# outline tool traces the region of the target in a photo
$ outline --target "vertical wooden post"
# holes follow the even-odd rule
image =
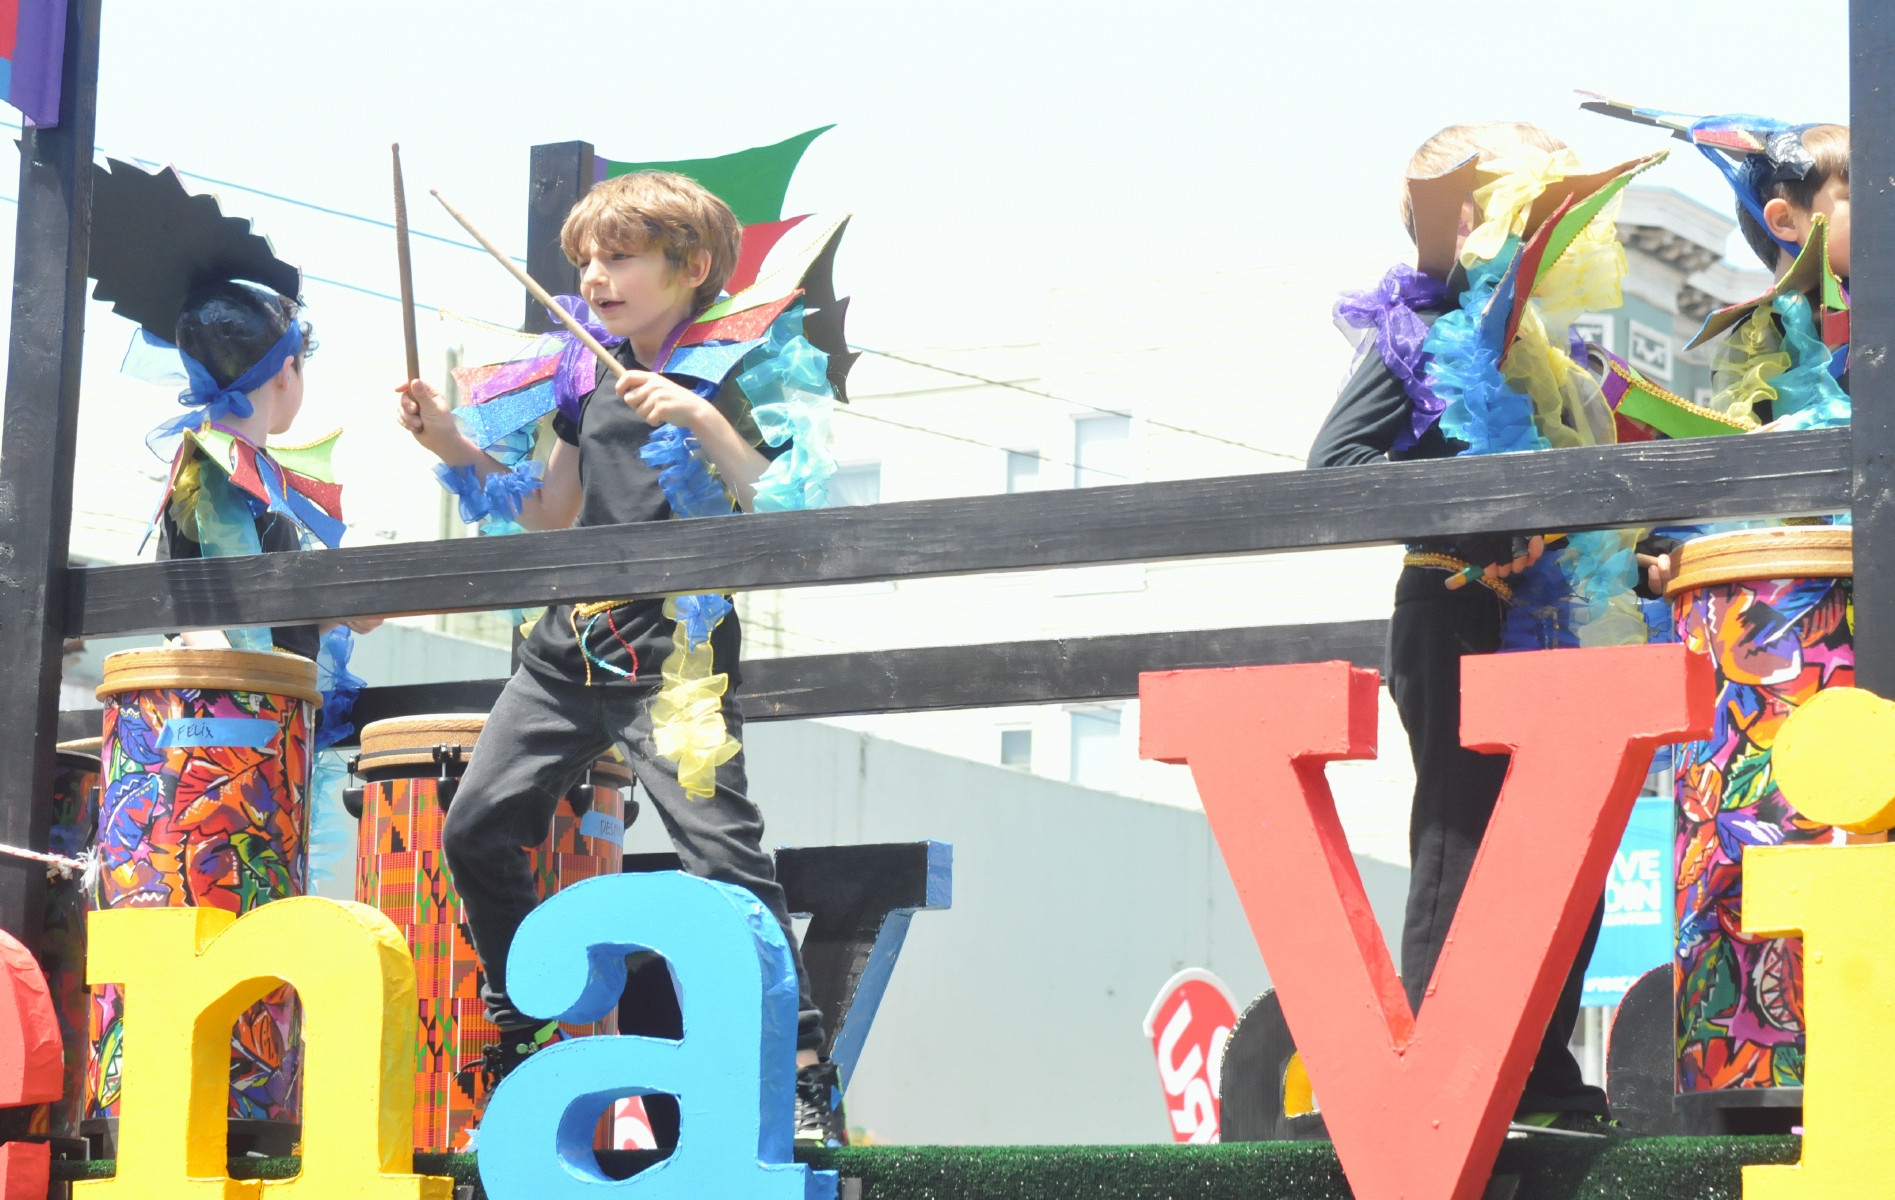
[[[1895,698],[1895,362],[1889,359],[1895,344],[1895,9],[1884,0],[1850,0],[1852,165],[1851,330],[1850,382],[1853,402],[1855,627],[1856,685]]]
[[[589,191],[594,182],[595,160],[592,144],[580,141],[538,145],[531,148],[528,226],[527,273],[554,295],[578,292],[578,270],[565,259],[559,240],[560,228],[573,205]],[[535,333],[548,331],[555,325],[529,293],[526,299],[524,330]]]
[[[66,583],[87,280],[101,0],[69,0],[59,124],[51,129],[26,128],[20,144],[19,207],[3,438],[0,442],[0,661],[6,673],[0,692],[0,844],[46,849],[66,608]],[[37,944],[45,868],[17,858],[0,856],[0,926],[30,946]]]

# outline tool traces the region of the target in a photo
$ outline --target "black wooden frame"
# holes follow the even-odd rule
[[[0,842],[44,848],[61,635],[277,624],[372,614],[477,610],[574,600],[776,588],[1382,544],[1474,532],[1597,528],[1679,521],[1854,511],[1858,682],[1895,695],[1895,363],[1895,197],[1875,180],[1895,179],[1895,11],[1880,0],[1851,0],[1855,207],[1852,382],[1857,414],[1853,430],[1733,437],[1319,472],[1270,474],[629,527],[604,527],[515,537],[66,571],[84,282],[100,0],[71,0],[62,125],[25,134],[4,455],[0,460],[0,585],[8,602],[0,628],[0,651],[14,674],[0,693]],[[1133,693],[1138,669],[1332,657],[1374,662],[1381,636],[1373,622],[894,651],[750,662],[746,705],[756,719],[1116,698]],[[557,218],[592,185],[593,148],[576,141],[533,149],[528,268],[556,290],[570,290],[574,275],[556,246]],[[31,941],[38,927],[36,870],[0,859],[0,926]],[[1327,594],[1319,575],[1310,580],[1312,608]],[[529,302],[527,327],[543,328],[544,316]]]
[[[196,628],[263,626],[365,615],[481,610],[611,598],[786,588],[1137,561],[1151,561],[1372,545],[1490,530],[1563,530],[1848,511],[1853,486],[1846,430],[1648,443],[1320,471],[1290,472],[621,526],[327,551],[103,567],[71,571],[70,634],[88,636]],[[1312,604],[1323,594],[1320,577],[1311,578]]]

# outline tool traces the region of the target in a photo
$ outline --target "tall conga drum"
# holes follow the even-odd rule
[[[1707,1133],[1769,1127],[1754,1119],[1734,1127],[1719,1112],[1800,1105],[1800,1093],[1754,1089],[1801,1089],[1806,1058],[1800,940],[1746,936],[1740,921],[1745,847],[1842,841],[1843,832],[1799,816],[1777,789],[1771,768],[1772,747],[1785,718],[1824,688],[1853,685],[1851,532],[1847,527],[1793,526],[1716,534],[1687,542],[1679,552],[1677,575],[1668,590],[1680,638],[1691,650],[1708,654],[1716,667],[1717,704],[1712,738],[1677,748],[1675,886],[1678,937],[1674,967],[1678,1097],[1688,1130]]]
[[[484,1017],[479,962],[440,848],[443,818],[487,717],[457,714],[393,719],[371,723],[362,730],[360,754],[351,767],[362,783],[358,840],[356,898],[381,910],[404,933],[414,957],[418,989],[414,1139],[417,1152],[446,1152],[465,1148],[467,1132],[486,1099],[480,1069],[483,1048],[498,1041],[498,1030]],[[541,900],[580,880],[620,871],[625,797],[631,774],[623,764],[606,758],[593,764],[559,802],[548,841],[527,851]],[[564,1027],[573,1035],[616,1032],[615,1016],[593,1025]]]
[[[321,701],[314,662],[294,655],[225,649],[166,648],[120,652],[107,657],[97,694],[103,702],[103,789],[97,828],[98,878],[93,903],[98,908],[212,906],[240,915],[270,901],[306,894],[312,719]],[[290,1154],[300,1133],[300,1019],[293,991],[285,984],[241,1016],[232,1033],[230,1153]],[[123,1005],[121,989],[106,984],[92,991],[86,1132],[115,1143]]]
[[[49,876],[38,953],[60,1028],[64,1062],[64,1092],[61,1100],[37,1107],[29,1125],[30,1133],[57,1138],[79,1138],[85,1105],[89,1048],[89,999],[85,977],[85,920],[89,905],[83,879],[76,872],[64,877]],[[100,738],[58,743],[51,800],[50,852],[75,859],[94,845],[100,776]]]

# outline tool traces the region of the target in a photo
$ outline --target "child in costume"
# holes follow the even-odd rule
[[[525,358],[475,379],[477,403],[454,412],[421,380],[399,388],[399,420],[442,464],[436,472],[462,499],[463,515],[543,530],[820,506],[834,464],[825,447],[833,396],[828,358],[804,337],[805,299],[834,299],[808,277],[826,264],[842,225],[832,225],[791,262],[733,297],[719,300],[739,254],[740,230],[728,206],[693,180],[667,172],[641,171],[601,182],[571,211],[562,230],[562,248],[582,270],[583,300],[560,300],[601,333],[629,372],[616,382],[584,352]],[[516,671],[493,710],[445,820],[443,846],[483,968],[483,1001],[502,1038],[481,1064],[490,1086],[558,1034],[557,1023],[528,1019],[508,999],[504,964],[514,933],[537,900],[522,847],[544,840],[558,800],[588,764],[617,743],[658,811],[688,872],[750,889],[780,922],[796,957],[800,992],[796,1137],[835,1144],[843,1141],[834,1065],[816,1060],[824,1035],[755,804],[749,799],[735,698],[742,635],[727,597],[706,595],[554,606],[533,624]],[[545,461],[525,455],[520,418],[548,405],[557,439]]]
[[[1411,161],[1402,217],[1418,247],[1419,269],[1398,264],[1374,291],[1344,297],[1335,310],[1339,325],[1358,339],[1358,359],[1309,455],[1312,468],[1605,443],[1616,440],[1614,414],[1569,327],[1576,316],[1617,307],[1624,261],[1613,224],[1618,190],[1648,161],[1587,177],[1563,142],[1530,124],[1493,123],[1448,127],[1423,144]],[[1460,663],[1465,654],[1645,641],[1647,630],[1636,601],[1632,535],[1608,532],[1560,539],[1527,534],[1462,536],[1410,546],[1396,591],[1388,648],[1388,684],[1410,739],[1416,775],[1410,831],[1411,883],[1402,941],[1402,975],[1411,1006],[1418,1013],[1507,771],[1508,757],[1469,751],[1460,741]],[[1524,1127],[1613,1136],[1603,1092],[1586,1084],[1568,1047],[1601,917],[1595,912],[1519,1101],[1516,1120]]]
[[[172,469],[154,522],[159,560],[297,551],[316,544],[336,548],[345,529],[329,458],[340,429],[306,445],[269,447],[270,437],[288,432],[303,406],[305,360],[315,348],[310,325],[300,317],[300,271],[278,259],[244,219],[223,217],[213,198],[188,195],[175,171],[152,174],[115,160],[95,174],[92,276],[97,280],[96,297],[139,324],[122,369],[146,381],[185,385],[177,400],[187,411],[153,429],[146,442]],[[313,625],[183,632],[181,644],[293,653],[316,661],[324,703],[317,717],[314,746],[321,750],[352,733],[347,717],[363,682],[348,671],[352,632],[367,632],[382,623],[377,617]],[[312,786],[312,794],[340,793],[342,770],[334,762]]]
[[[1660,435],[1672,437],[1833,427],[1849,424],[1851,409],[1848,393],[1850,209],[1850,140],[1848,127],[1830,124],[1797,125],[1745,114],[1700,117],[1636,106],[1586,93],[1584,109],[1670,131],[1675,138],[1691,143],[1727,178],[1736,198],[1736,218],[1747,243],[1775,276],[1775,285],[1759,297],[1712,312],[1686,350],[1723,338],[1711,351],[1713,393],[1702,411],[1718,424],[1678,417],[1678,409],[1694,407],[1648,382],[1622,361],[1613,362],[1616,389],[1631,392],[1619,411],[1637,410]],[[1673,574],[1672,556],[1656,555],[1648,569],[1652,587],[1661,589]],[[1691,527],[1674,531],[1682,535],[1707,532],[1711,527]],[[1666,403],[1650,406],[1653,395]]]

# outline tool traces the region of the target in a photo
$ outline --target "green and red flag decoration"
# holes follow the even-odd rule
[[[724,201],[744,227],[741,253],[727,288],[730,297],[704,313],[682,339],[668,369],[694,375],[687,362],[712,370],[725,354],[712,355],[715,343],[733,347],[762,338],[772,322],[800,296],[805,305],[804,336],[829,357],[828,376],[838,399],[846,402],[845,380],[857,354],[849,350],[843,328],[849,299],[835,296],[832,277],[835,252],[847,225],[847,216],[822,224],[811,234],[807,214],[783,218],[783,207],[791,179],[808,145],[834,125],[825,125],[772,144],[711,158],[665,161],[625,162],[595,156],[596,182],[646,169],[686,174]],[[781,244],[796,247],[767,275],[759,278],[767,256]]]
[[[20,111],[29,125],[42,128],[56,126],[60,106],[67,0],[0,0],[0,98]]]
[[[714,393],[751,352],[764,345],[776,320],[799,301],[804,305],[802,335],[828,357],[826,374],[837,399],[846,401],[845,380],[857,355],[848,349],[843,325],[849,300],[835,296],[832,276],[835,253],[849,219],[781,215],[789,184],[807,146],[831,126],[823,126],[773,144],[712,158],[626,163],[595,155],[595,183],[637,171],[662,170],[690,176],[728,204],[744,229],[740,254],[724,298],[696,318],[662,364],[665,375],[700,381]],[[532,453],[534,424],[591,387],[591,358],[566,335],[554,333],[551,344],[538,342],[512,361],[454,371],[463,396],[455,418],[476,444],[509,467]],[[583,323],[592,320],[578,297],[560,297]]]

